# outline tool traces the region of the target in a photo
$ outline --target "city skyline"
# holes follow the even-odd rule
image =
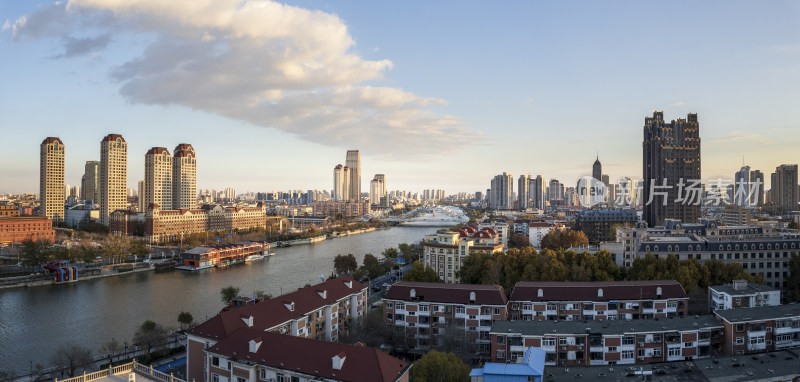
[[[638,178],[641,172],[641,116],[663,110],[666,121],[697,112],[703,127],[703,178],[732,178],[742,162],[769,175],[775,167],[800,161],[791,151],[800,141],[792,131],[800,126],[800,118],[792,112],[798,98],[800,43],[794,18],[800,5],[789,1],[763,5],[735,1],[725,8],[716,3],[628,3],[617,5],[585,3],[582,16],[563,4],[508,4],[502,9],[480,4],[426,4],[422,10],[394,5],[317,4],[302,2],[235,9],[236,2],[218,1],[219,12],[231,19],[198,17],[209,10],[179,2],[139,1],[116,9],[102,1],[73,0],[70,5],[13,1],[1,4],[0,48],[14,59],[0,63],[3,73],[15,73],[0,94],[0,125],[15,143],[0,155],[0,176],[11,180],[0,192],[34,192],[39,188],[32,146],[48,136],[60,137],[66,146],[65,184],[80,185],[84,162],[98,159],[97,142],[108,133],[122,134],[130,145],[127,186],[134,189],[145,172],[141,157],[150,147],[191,142],[202,155],[197,168],[198,189],[232,187],[242,191],[289,189],[330,189],[330,163],[339,163],[342,149],[360,149],[364,174],[384,173],[392,179],[390,189],[419,190],[432,187],[471,192],[486,190],[493,175],[506,171],[517,176],[540,174],[568,185],[591,172],[592,157],[600,156],[612,182],[622,177]],[[303,55],[287,57],[283,67],[265,66],[266,79],[211,84],[217,89],[209,94],[189,81],[201,74],[215,80],[222,71],[253,75],[243,64],[274,57],[273,44],[280,39],[248,21],[250,16],[274,17],[276,13],[290,18],[278,35],[294,36],[288,43],[307,43],[325,59],[305,63]],[[253,109],[233,110],[226,100],[274,103],[293,115]],[[212,43],[230,59],[223,62],[182,38],[197,32],[197,40]],[[261,39],[256,57],[245,52],[255,43],[235,36],[249,33]],[[358,74],[351,78],[319,79],[330,70]],[[183,79],[176,68],[198,64],[198,71]],[[168,54],[172,43],[187,47],[181,58]],[[669,20],[673,28],[651,28],[653,20]],[[310,19],[320,26],[309,31],[297,26]],[[147,25],[130,25],[136,16],[152,22]],[[106,15],[105,24],[91,24],[97,15]],[[481,160],[500,156],[508,163]],[[569,159],[554,160],[567,150]],[[163,68],[150,67],[159,58]],[[270,122],[289,119],[285,126]],[[667,60],[675,54],[686,59]],[[279,157],[281,166],[269,165]],[[362,191],[370,179],[362,178]]]

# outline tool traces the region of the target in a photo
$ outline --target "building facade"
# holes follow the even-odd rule
[[[237,309],[225,310],[195,327],[187,332],[187,362],[188,380],[211,381],[205,367],[208,363],[205,351],[243,328],[264,332],[274,332],[282,335],[336,341],[340,333],[348,328],[350,321],[367,314],[367,286],[359,283],[346,275],[322,283]]]
[[[537,175],[535,178],[531,178],[530,183],[530,190],[532,205],[533,208],[539,210],[544,210],[546,206],[547,198],[547,182],[545,178],[541,175]]]
[[[724,340],[723,344],[725,354],[738,355],[750,353],[767,352],[792,348],[800,347],[800,304],[733,309],[727,310],[718,310],[714,313],[722,322],[724,326]]]
[[[48,137],[41,142],[40,149],[40,208],[39,215],[54,221],[64,221],[65,201],[64,167],[65,165],[65,148],[63,143],[58,137]]]
[[[121,135],[117,134],[108,134],[101,142],[100,179],[100,196],[99,200],[100,210],[100,223],[105,226],[109,226],[109,218],[111,213],[117,210],[122,210],[127,209],[127,143]]]
[[[173,209],[172,196],[173,183],[172,179],[173,171],[172,167],[173,161],[172,157],[167,149],[162,147],[153,147],[145,155],[145,191],[144,195],[139,195],[139,198],[144,197],[144,207],[146,211],[156,206],[161,209],[165,210],[169,210]]]
[[[445,343],[453,337],[465,340],[471,351],[480,358],[488,358],[490,349],[489,340],[489,331],[496,321],[507,319],[507,302],[505,293],[502,287],[493,285],[451,284],[413,282],[401,281],[391,286],[382,300],[385,323],[392,329],[394,345],[398,345],[405,351],[416,353],[424,353]]]
[[[447,283],[456,283],[460,280],[456,274],[464,263],[469,255],[475,253],[503,253],[503,246],[498,239],[497,232],[490,228],[479,231],[472,227],[467,227],[457,232],[439,232],[435,234],[425,236],[422,243],[423,249],[423,259],[426,265],[434,269],[439,275],[441,279]]]
[[[688,114],[686,119],[680,119],[665,123],[662,112],[654,112],[652,117],[645,117],[643,148],[643,158],[644,202],[643,218],[651,228],[662,225],[664,220],[670,218],[689,222],[693,222],[701,217],[700,205],[693,200],[686,204],[679,199],[686,196],[678,193],[684,192],[678,184],[692,185],[692,181],[701,181],[701,144],[697,114]]]
[[[615,209],[592,209],[579,211],[576,215],[576,229],[585,233],[590,243],[596,243],[614,241],[615,239],[617,226],[633,226],[639,219],[638,215],[635,210]]]
[[[688,315],[688,296],[678,282],[673,280],[659,280],[655,281],[566,282],[517,282],[509,299],[509,315],[512,320],[539,321],[551,320],[566,321],[624,320],[683,317]]]
[[[84,174],[82,178],[81,187],[82,192],[81,197],[84,200],[92,200],[94,204],[98,204],[100,195],[99,184],[100,175],[99,174],[100,161],[86,161],[84,170]]]
[[[784,164],[777,167],[771,178],[771,201],[776,208],[783,213],[787,213],[798,209],[798,165],[794,164],[792,165]]]
[[[491,180],[490,197],[490,208],[497,209],[511,209],[513,205],[513,177],[511,174],[504,172],[504,173],[496,176]]]
[[[365,200],[366,201],[340,201],[336,202],[330,201],[318,201],[313,204],[313,212],[314,216],[327,216],[334,217],[339,214],[346,218],[351,217],[359,217],[370,212],[370,202]]]
[[[354,201],[360,201],[361,197],[361,169],[360,154],[358,150],[348,150],[346,157],[346,165],[349,170],[349,192],[347,200]]]
[[[172,208],[177,209],[197,208],[197,157],[194,149],[190,144],[182,143],[175,147],[173,154],[172,173],[172,188],[171,192],[172,204]]]
[[[545,350],[545,366],[621,365],[689,360],[710,357],[714,355],[724,354],[723,340],[724,334],[724,325],[712,316],[698,316],[656,320],[614,321],[496,321],[491,330],[491,357],[493,362],[503,362],[516,363],[521,361],[526,348],[532,346]]]
[[[523,210],[527,209],[529,206],[531,177],[527,175],[521,175],[518,179],[517,201],[517,205],[518,209]]]
[[[52,243],[55,238],[55,232],[52,227],[52,221],[45,217],[0,217],[0,245],[5,246],[20,242],[27,240],[45,240]]]
[[[206,232],[221,232],[235,230],[245,230],[266,226],[266,206],[259,202],[255,207],[225,207],[218,205],[205,205],[196,209],[163,210],[159,208],[148,209],[145,215],[145,238],[151,242],[176,241],[188,234]]]
[[[749,283],[745,280],[735,280],[730,284],[711,286],[708,287],[709,302],[713,311],[721,310],[769,306],[776,306],[781,304],[781,294],[780,290],[769,286],[752,283]]]

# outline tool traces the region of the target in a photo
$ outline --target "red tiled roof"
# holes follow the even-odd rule
[[[206,351],[228,357],[234,357],[240,361],[253,362],[275,368],[329,379],[358,382],[395,381],[407,372],[410,365],[375,348],[330,342],[265,332],[249,328],[241,328]],[[346,356],[340,370],[333,369],[333,356]],[[249,344],[250,340],[263,341],[255,353],[250,352]]]
[[[348,276],[343,276],[322,283],[255,304],[231,311],[224,311],[192,329],[190,333],[203,337],[213,339],[221,339],[232,333],[238,329],[247,326],[240,316],[253,316],[253,329],[266,330],[319,309],[323,306],[331,304],[340,299],[363,290],[367,287]],[[294,302],[294,310],[290,311],[283,303]],[[326,289],[327,293],[324,299],[317,291]],[[347,282],[352,282],[352,289],[347,286]]]
[[[119,134],[109,134],[103,138],[102,142],[106,142],[115,141],[116,139],[120,139],[122,142],[126,142],[124,138]]]
[[[59,144],[63,145],[63,142],[57,137],[48,137],[43,140],[42,144],[50,144],[54,142],[58,142]]]
[[[415,282],[401,281],[391,286],[384,296],[385,299],[401,300],[408,301],[416,300],[430,302],[461,304],[490,305],[507,305],[507,299],[503,287],[496,285],[462,284]],[[470,301],[470,292],[475,292],[475,302]],[[415,292],[415,298],[410,297],[410,292],[413,288]]]
[[[159,155],[165,152],[169,155],[169,151],[165,148],[163,147],[154,147],[147,151],[146,155]]]
[[[510,300],[515,301],[606,301],[652,299],[657,299],[657,288],[662,287],[661,299],[684,299],[688,297],[681,285],[675,280],[655,280],[653,281],[620,281],[598,282],[517,282],[511,294]],[[603,289],[603,296],[598,296],[598,289]],[[538,297],[538,289],[543,290],[542,297]]]

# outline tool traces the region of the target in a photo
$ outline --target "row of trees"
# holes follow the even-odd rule
[[[753,282],[764,282],[760,277],[755,278],[743,270],[742,265],[735,263],[725,263],[719,260],[710,260],[700,264],[696,259],[680,260],[675,256],[659,257],[648,254],[645,258],[635,259],[629,271],[617,266],[607,251],[601,251],[595,254],[581,253],[565,250],[553,250],[545,249],[538,251],[529,247],[520,249],[510,249],[507,253],[485,254],[473,254],[468,256],[458,273],[462,283],[487,284],[501,285],[509,292],[518,281],[593,281],[673,279],[678,281],[688,293],[700,288],[727,283],[735,279],[743,279]]]
[[[68,246],[53,245],[46,240],[41,239],[36,241],[28,240],[23,241],[18,251],[21,263],[26,266],[35,267],[52,260],[67,260],[73,262],[95,262],[98,256],[106,261],[113,263],[124,262],[127,255],[134,255],[140,258],[149,252],[145,241],[122,236],[107,235],[103,241],[99,244],[90,239],[81,239],[77,245]]]
[[[407,263],[414,261],[419,260],[422,254],[422,248],[420,245],[403,243],[396,248],[388,248],[383,251],[381,255],[383,259],[379,259],[375,256],[367,253],[362,261],[362,265],[359,266],[357,260],[353,254],[337,255],[334,259],[334,276],[350,275],[357,280],[361,280],[365,278],[374,279],[383,275],[392,270],[397,263],[397,259],[402,256]]]

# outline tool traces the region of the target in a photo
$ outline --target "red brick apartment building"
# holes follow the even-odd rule
[[[488,356],[490,348],[489,331],[494,323],[507,318],[507,298],[502,287],[494,285],[481,285],[411,282],[400,281],[389,288],[382,301],[385,320],[399,340],[394,345],[412,353],[423,353],[428,351],[433,343],[435,347],[447,330],[460,336],[466,336],[475,347],[477,356]]]
[[[732,309],[715,311],[714,313],[722,322],[725,328],[724,345],[725,354],[737,355],[760,352],[781,350],[794,347],[800,347],[800,304],[790,304],[786,305]]]
[[[55,239],[55,232],[52,227],[52,221],[45,217],[0,217],[0,245],[8,245],[26,240],[36,240],[43,239],[52,243]]]
[[[525,349],[531,346],[540,348],[546,351],[545,365],[603,365],[649,363],[703,358],[723,353],[724,328],[721,322],[709,315],[698,317],[662,318],[646,320],[582,321],[497,321],[491,331],[491,359],[495,362],[518,362],[523,356]]]
[[[240,328],[226,338],[205,349],[205,368],[203,378],[194,381],[222,382],[261,382],[328,381],[373,382],[408,382],[411,364],[402,361],[380,350],[359,345],[350,345],[296,337],[248,328]]]
[[[208,379],[206,366],[211,363],[204,351],[230,336],[239,329],[246,328],[262,332],[273,332],[289,336],[336,341],[340,333],[347,328],[350,320],[366,314],[367,287],[347,276],[343,276],[306,288],[238,309],[224,311],[190,330],[187,334],[187,370],[188,380],[216,382]]]
[[[516,284],[509,299],[509,315],[512,320],[606,320],[675,317],[682,317],[688,315],[688,302],[689,298],[679,283],[673,280],[658,280],[652,281],[571,282],[520,282]]]
[[[16,217],[20,216],[19,208],[14,205],[8,204],[0,204],[0,217]]]

